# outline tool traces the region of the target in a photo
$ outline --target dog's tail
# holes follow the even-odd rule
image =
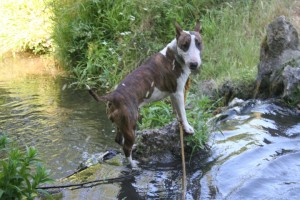
[[[104,96],[100,96],[102,97],[98,96],[98,95],[95,91],[90,88],[90,86],[86,85],[86,87],[90,95],[98,102],[108,101],[108,99]]]

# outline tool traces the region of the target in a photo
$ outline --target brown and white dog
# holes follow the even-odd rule
[[[185,86],[191,72],[198,70],[201,64],[202,39],[200,33],[200,23],[196,24],[194,31],[184,31],[176,22],[176,38],[167,45],[164,49],[150,57],[146,62],[131,73],[119,84],[115,90],[107,95],[99,97],[96,93],[87,86],[91,95],[98,101],[108,101],[107,110],[108,118],[117,126],[117,131],[115,141],[122,145],[126,157],[133,168],[137,167],[136,162],[132,160],[132,149],[135,139],[135,131],[138,118],[138,112],[140,107],[148,103],[160,100],[170,95],[172,104],[176,111],[178,118],[182,124],[185,132],[189,134],[194,134],[194,129],[189,124],[187,120],[184,101]]]

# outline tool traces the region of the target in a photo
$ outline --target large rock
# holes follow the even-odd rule
[[[285,16],[280,16],[268,25],[267,30],[267,34],[261,45],[260,56],[260,61],[258,65],[258,72],[256,82],[255,97],[261,98],[278,97],[283,97],[289,100],[297,100],[297,97],[300,93],[300,51],[298,48],[299,43],[298,34],[296,30],[290,22],[286,21]]]
[[[146,162],[162,162],[166,163],[174,161],[174,159],[180,158],[181,147],[180,144],[180,134],[178,122],[175,121],[170,124],[166,126],[162,127],[158,129],[145,130],[137,132],[137,150],[134,154],[134,157],[138,158],[138,160]]]

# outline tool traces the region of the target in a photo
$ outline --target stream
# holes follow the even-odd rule
[[[291,110],[271,101],[250,100],[229,109],[219,116],[218,126],[220,131],[211,133],[209,143],[211,149],[208,155],[195,155],[191,160],[187,159],[187,199],[300,199],[300,116],[299,112]],[[22,145],[35,146],[46,167],[51,170],[51,177],[57,179],[64,177],[75,171],[80,163],[91,155],[111,149],[122,150],[114,141],[114,128],[105,113],[105,105],[96,103],[89,95],[87,91],[77,90],[68,87],[72,82],[66,78],[36,75],[0,81],[0,134],[4,133],[11,139]],[[87,189],[63,192],[62,199],[181,199],[181,163],[180,159],[171,163],[154,163],[141,165],[141,172],[136,175],[122,181],[97,186]],[[123,174],[129,172],[126,164],[119,166],[113,164],[105,163],[106,167],[111,173],[116,172]]]

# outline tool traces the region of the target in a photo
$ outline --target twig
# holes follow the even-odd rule
[[[179,124],[180,133],[181,149],[182,166],[183,171],[182,186],[182,199],[185,200],[186,196],[186,172],[185,159],[184,146],[183,133],[183,129],[181,121]]]
[[[54,189],[63,188],[78,187],[75,189],[79,189],[84,187],[89,184],[93,184],[97,185],[102,184],[112,183],[116,182],[120,182],[124,180],[132,177],[138,174],[139,172],[140,171],[135,171],[129,174],[130,175],[125,175],[120,177],[114,178],[103,179],[99,179],[91,181],[89,181],[81,183],[73,184],[60,185],[44,186],[38,187],[35,189]],[[92,186],[88,186],[91,187],[95,185],[93,185]]]

